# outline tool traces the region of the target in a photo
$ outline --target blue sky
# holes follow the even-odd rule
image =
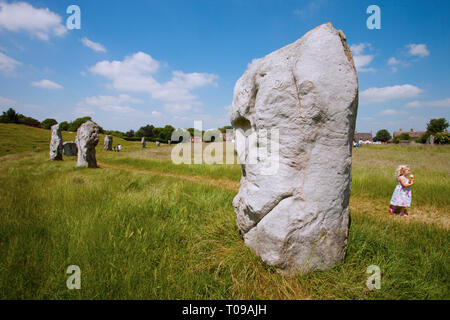
[[[148,124],[159,126],[170,124],[176,127],[193,127],[193,120],[203,120],[204,129],[229,125],[229,112],[235,83],[253,59],[262,57],[296,40],[316,26],[331,21],[336,28],[343,30],[354,55],[358,70],[360,97],[356,131],[376,133],[379,129],[425,130],[430,118],[450,118],[450,65],[448,56],[450,52],[450,24],[447,19],[450,11],[450,1],[410,1],[318,0],[314,1],[216,0],[170,1],[131,0],[23,1],[0,0],[0,112],[11,106],[19,112],[42,121],[50,117],[62,122],[89,115],[105,129],[127,131]],[[81,10],[81,30],[66,29],[67,6],[77,4]],[[369,30],[366,25],[368,5],[377,4],[381,10],[381,29]]]

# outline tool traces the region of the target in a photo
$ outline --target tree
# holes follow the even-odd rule
[[[389,132],[385,129],[382,129],[377,132],[377,133],[374,140],[377,141],[386,142],[392,138]]]
[[[188,133],[190,133],[192,137],[195,136],[203,137],[203,133],[206,131],[202,130],[201,132],[198,130],[193,128],[189,128],[186,130],[190,132]]]
[[[434,138],[434,142],[438,144],[449,144],[450,142],[450,133],[446,132],[439,132],[438,134],[437,132]]]
[[[431,134],[435,134],[439,132],[442,132],[449,127],[449,124],[445,118],[440,118],[438,119],[431,119],[429,123],[427,125],[427,132],[430,132]]]
[[[21,114],[18,115],[19,120],[18,120],[20,124],[22,124],[34,127],[41,127],[41,123],[37,120],[31,117],[28,117]]]
[[[225,133],[226,133],[226,130],[231,130],[234,128],[231,126],[225,126],[223,127],[218,129],[220,132]]]
[[[11,108],[10,108],[5,112],[3,112],[1,122],[8,123],[18,123],[19,121],[19,117],[15,110]]]
[[[405,132],[401,134],[394,137],[393,142],[395,143],[399,143],[399,141],[404,140],[405,140],[409,141],[410,139],[409,133]]]
[[[85,122],[89,120],[92,120],[92,118],[88,116],[85,117],[79,118],[78,118],[69,124],[69,126],[68,130],[71,131],[76,132],[81,125]]]
[[[69,123],[66,121],[64,121],[60,123],[60,130],[63,131],[68,131],[69,127]]]
[[[124,134],[128,137],[134,137],[135,135],[134,129],[133,131],[132,129]]]
[[[172,133],[175,129],[174,127],[170,125],[167,125],[161,130],[160,134],[160,138],[163,140],[168,141],[166,140],[171,140]]]
[[[142,127],[136,132],[135,136],[140,138],[143,137],[153,137],[154,135],[153,131],[154,127],[153,125],[147,125]]]
[[[47,129],[49,129],[54,125],[58,123],[55,119],[48,118],[43,121],[42,122],[41,124],[42,128]]]

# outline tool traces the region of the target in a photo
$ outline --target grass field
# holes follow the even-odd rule
[[[450,273],[449,248],[450,146],[365,146],[353,151],[352,193],[350,201],[351,221],[347,254],[344,262],[328,271],[319,271],[287,278],[266,266],[245,246],[237,229],[231,202],[239,187],[240,165],[175,165],[170,162],[170,146],[155,147],[152,143],[143,151],[138,142],[129,142],[114,138],[114,144],[121,143],[124,147],[121,153],[103,151],[103,135],[97,148],[98,169],[75,168],[76,159],[66,157],[60,162],[49,162],[48,149],[51,131],[10,124],[0,124],[0,299],[450,299]],[[413,204],[409,211],[411,220],[388,214],[389,200],[396,183],[393,175],[397,164],[409,163],[417,181],[413,188]],[[370,291],[366,286],[366,268],[375,264],[381,268],[381,290]],[[81,267],[82,290],[68,290],[66,269],[70,264]],[[76,134],[63,132],[63,140],[73,140]]]

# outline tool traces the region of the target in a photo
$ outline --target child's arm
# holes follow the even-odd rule
[[[406,188],[407,187],[409,187],[413,185],[414,183],[413,179],[410,183],[406,183],[405,180],[406,179],[402,176],[400,176],[399,178],[399,182],[403,185],[402,186]]]

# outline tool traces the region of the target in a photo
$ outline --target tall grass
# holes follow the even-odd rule
[[[0,295],[1,299],[449,299],[449,232],[439,222],[448,219],[450,148],[418,146],[366,146],[354,151],[352,193],[350,201],[351,219],[347,254],[343,263],[329,270],[286,278],[264,264],[244,244],[235,223],[235,216],[231,203],[235,193],[226,189],[184,179],[183,175],[238,181],[240,177],[240,166],[175,165],[163,157],[170,153],[168,148],[141,149],[138,143],[125,143],[124,153],[103,152],[101,142],[97,154],[99,162],[149,171],[149,174],[104,168],[92,170],[75,168],[75,159],[66,157],[61,163],[48,161],[48,141],[40,144],[44,151],[28,155],[2,158],[0,166]],[[423,211],[435,209],[437,215],[424,222],[390,216],[386,211],[395,183],[393,174],[397,165],[405,162],[410,164],[417,181],[413,188],[413,206]],[[82,290],[68,290],[66,268],[73,263],[81,268]],[[9,153],[31,151],[35,142],[19,144],[13,133],[8,135],[0,125],[0,137],[11,144]],[[370,291],[366,286],[368,265],[378,265],[381,269],[381,290]],[[49,139],[49,131],[26,127],[32,139]],[[150,172],[170,172],[181,176],[161,176]],[[0,152],[7,152],[4,144],[0,140]]]
[[[447,253],[449,245],[448,232],[433,225],[407,224],[395,220],[385,223],[359,212],[353,212],[347,255],[344,263],[328,271],[318,271],[290,278],[285,278],[266,266],[244,245],[235,225],[234,213],[230,203],[235,193],[173,178],[166,178],[108,169],[87,170],[74,168],[74,160],[59,162],[46,161],[46,153],[17,160],[0,169],[0,179],[2,186],[0,220],[0,297],[18,299],[299,299],[307,298],[328,299],[433,299],[449,297],[448,287],[449,261]],[[365,286],[367,266],[376,264],[382,269],[382,289],[372,292]],[[71,291],[66,288],[66,267],[72,264],[80,266],[82,273],[82,289]]]

